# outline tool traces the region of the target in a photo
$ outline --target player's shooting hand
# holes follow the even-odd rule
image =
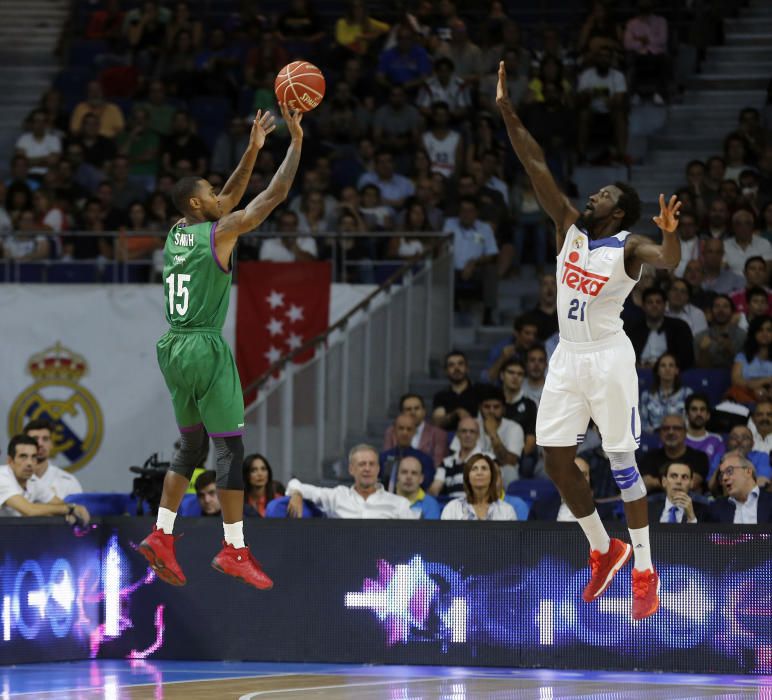
[[[287,508],[287,513],[290,518],[303,518],[303,501],[302,494],[295,492],[290,497]]]
[[[508,91],[506,70],[504,61],[500,61],[498,72],[498,79],[496,95],[496,103],[500,108],[505,107],[511,107]]]
[[[668,203],[666,205],[664,194],[660,194],[659,198],[660,210],[660,214],[653,218],[654,223],[664,232],[672,233],[678,228],[678,216],[682,203],[677,199],[676,195],[672,195]]]
[[[303,131],[301,126],[302,114],[299,110],[294,110],[290,112],[289,108],[286,103],[280,103],[280,107],[283,118],[286,124],[292,140],[301,140],[303,137]]]
[[[264,146],[266,135],[275,130],[274,117],[269,110],[264,113],[259,109],[253,122],[250,137],[249,146],[260,149]]]

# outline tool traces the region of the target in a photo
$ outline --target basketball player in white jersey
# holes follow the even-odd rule
[[[536,442],[545,449],[545,469],[589,540],[591,577],[582,595],[587,603],[602,595],[615,575],[634,553],[632,617],[640,621],[658,610],[659,578],[651,562],[646,491],[634,458],[640,439],[640,418],[638,410],[638,384],[633,346],[624,332],[620,315],[623,303],[637,281],[644,263],[672,270],[680,260],[680,246],[676,233],[680,204],[673,195],[668,204],[660,194],[660,214],[653,219],[664,234],[661,246],[627,231],[640,216],[640,202],[636,191],[624,182],[606,186],[591,197],[581,215],[561,193],[546,164],[542,150],[522,124],[508,97],[504,62],[500,63],[496,98],[514,151],[526,170],[541,205],[555,223],[557,233],[557,306],[560,340],[552,357],[537,416]],[[591,488],[574,462],[577,444],[584,436],[591,417],[597,425],[623,500],[632,544],[609,538],[594,505]]]

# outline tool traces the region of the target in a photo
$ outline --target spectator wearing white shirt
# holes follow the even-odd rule
[[[396,209],[401,208],[407,198],[413,196],[415,192],[415,187],[412,182],[404,176],[394,172],[394,162],[392,153],[385,149],[379,149],[375,155],[375,172],[366,172],[358,179],[357,189],[361,191],[364,186],[370,184],[376,185],[380,191],[381,199],[383,204]]]
[[[724,258],[728,267],[738,275],[743,275],[745,263],[749,258],[757,256],[762,257],[766,262],[768,266],[772,263],[772,244],[762,236],[754,235],[755,219],[754,215],[749,209],[739,209],[731,216],[731,229],[733,235],[724,242]]]
[[[83,489],[77,478],[73,475],[51,463],[49,459],[53,443],[52,436],[54,431],[51,423],[44,419],[36,419],[27,423],[22,432],[37,441],[37,450],[36,463],[33,468],[36,480],[52,491],[54,495],[63,500],[69,495],[82,493]]]
[[[54,156],[60,155],[62,151],[61,139],[48,129],[48,122],[46,114],[43,110],[38,109],[33,111],[30,120],[30,131],[21,135],[16,143],[16,153],[25,156],[29,163],[29,173],[34,177],[42,178],[48,170]]]
[[[754,441],[753,446],[753,450],[763,452],[769,454],[772,449],[772,401],[764,400],[757,403],[752,415],[752,419],[748,423],[748,427],[751,431]]]
[[[694,338],[700,333],[709,329],[704,312],[696,306],[690,303],[691,299],[691,287],[687,281],[676,277],[672,282],[667,293],[668,300],[665,313],[667,317],[680,319],[688,324]]]
[[[457,122],[462,120],[468,115],[471,105],[471,99],[468,88],[465,84],[463,79],[454,73],[455,67],[453,61],[447,57],[441,56],[434,61],[434,74],[428,78],[418,93],[417,104],[423,115],[428,119],[431,115],[432,104],[439,102],[445,103],[448,107],[452,121]]]
[[[679,278],[683,277],[686,266],[691,260],[698,260],[700,256],[700,249],[699,228],[696,216],[690,211],[684,211],[680,213],[679,224],[677,231],[681,253],[681,258],[673,273],[675,277]]]
[[[353,447],[349,454],[349,472],[355,482],[350,488],[342,485],[334,488],[324,488],[302,483],[297,479],[291,479],[286,488],[286,492],[290,497],[287,514],[291,517],[302,517],[303,499],[307,499],[317,505],[329,518],[360,519],[416,519],[420,514],[411,510],[408,500],[398,495],[387,492],[379,482],[378,478],[380,469],[377,449],[364,443]]]
[[[259,259],[263,261],[276,262],[290,262],[315,260],[318,254],[316,241],[311,236],[294,236],[286,234],[298,234],[299,217],[294,211],[286,210],[280,214],[278,222],[278,232],[284,234],[282,237],[264,239],[260,248]]]
[[[73,524],[76,520],[86,525],[89,520],[88,511],[82,506],[65,503],[34,477],[34,467],[37,457],[37,441],[33,438],[24,434],[13,436],[8,446],[8,464],[0,467],[0,516],[21,517],[66,516]]]
[[[495,461],[488,456],[478,453],[469,458],[464,466],[464,496],[450,501],[442,511],[441,520],[479,520],[512,521],[517,520],[517,515],[510,504],[500,499],[501,487],[499,470]]]
[[[434,102],[431,107],[430,129],[424,132],[422,136],[422,143],[430,159],[430,166],[432,173],[437,173],[448,179],[455,178],[463,161],[463,140],[459,131],[450,128],[451,113],[446,102]]]

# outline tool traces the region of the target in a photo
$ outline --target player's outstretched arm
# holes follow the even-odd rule
[[[302,113],[295,110],[291,115],[285,103],[280,106],[291,137],[291,143],[287,151],[285,158],[266,189],[258,195],[243,209],[226,215],[218,221],[215,235],[217,252],[219,260],[228,260],[237,239],[240,235],[252,231],[264,221],[267,217],[289,194],[298,166],[301,153],[303,134],[301,125]]]
[[[227,215],[236,207],[243,197],[250,179],[256,160],[257,155],[264,145],[266,136],[276,129],[273,116],[268,110],[264,114],[259,109],[252,125],[248,146],[238,165],[223,187],[218,197],[223,215]]]
[[[561,192],[548,167],[542,149],[523,124],[510,101],[508,93],[506,71],[503,60],[499,66],[496,102],[502,115],[511,144],[518,158],[523,165],[531,181],[536,195],[542,207],[556,225],[558,238],[558,250],[560,250],[567,230],[579,217],[579,213],[571,204],[566,196]]]
[[[653,217],[653,221],[662,231],[663,239],[662,244],[656,244],[649,237],[638,235],[628,236],[625,242],[625,260],[628,274],[636,280],[640,273],[640,268],[643,263],[647,263],[659,269],[674,269],[680,261],[681,257],[680,243],[676,232],[678,225],[678,215],[682,204],[674,194],[666,204],[664,194],[659,195],[660,212],[658,216]]]

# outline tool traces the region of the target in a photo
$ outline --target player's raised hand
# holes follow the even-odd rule
[[[498,79],[496,97],[496,103],[499,107],[512,106],[509,99],[506,70],[504,61],[500,61],[498,72]]]
[[[302,114],[299,110],[294,110],[290,111],[288,105],[285,103],[280,103],[280,107],[283,118],[286,124],[291,137],[294,140],[302,139],[303,135],[303,131],[301,126]]]
[[[250,135],[250,145],[259,149],[263,147],[267,135],[276,129],[273,116],[269,110],[262,114],[262,110],[258,110],[257,114],[253,122]]]
[[[659,194],[660,214],[652,218],[654,222],[662,231],[670,233],[674,232],[678,226],[678,216],[682,203],[677,199],[676,195],[672,195],[668,203],[666,203],[664,194]]]

